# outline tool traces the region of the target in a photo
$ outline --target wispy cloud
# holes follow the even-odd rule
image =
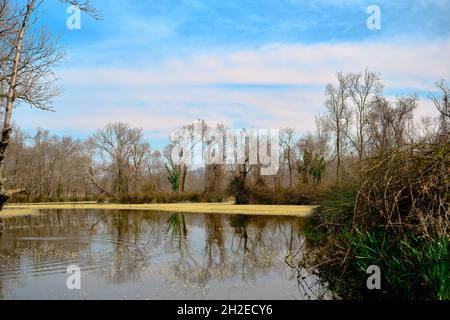
[[[444,41],[412,42],[393,41],[304,45],[300,44],[278,44],[266,45],[256,50],[238,50],[225,53],[217,52],[197,52],[182,58],[170,58],[154,65],[150,60],[146,65],[122,67],[118,66],[94,68],[67,68],[60,73],[66,84],[76,86],[93,84],[97,86],[126,85],[139,87],[154,86],[234,84],[287,85],[323,85],[332,80],[337,71],[357,71],[366,67],[381,73],[390,87],[429,87],[434,80],[450,76],[450,61],[447,56],[450,45],[450,39]]]
[[[223,53],[196,53],[182,59],[170,59],[137,68],[100,67],[96,68],[67,68],[59,73],[66,91],[56,105],[57,113],[50,115],[38,113],[26,125],[45,122],[46,127],[58,129],[89,130],[102,126],[109,122],[124,121],[152,132],[157,136],[168,135],[172,129],[200,118],[212,123],[225,123],[231,126],[283,127],[288,126],[304,131],[314,129],[314,116],[323,112],[323,92],[326,84],[335,80],[335,74],[339,71],[350,72],[359,71],[367,67],[382,74],[390,94],[432,90],[434,81],[443,78],[450,78],[450,61],[446,58],[450,48],[450,40],[445,42],[415,43],[356,43],[293,45],[279,44],[267,45],[255,50],[240,50]],[[434,110],[425,103],[419,114],[434,114]]]

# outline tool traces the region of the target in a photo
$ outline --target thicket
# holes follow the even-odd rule
[[[307,258],[300,263],[306,266],[320,265],[315,269],[335,293],[343,298],[416,299],[450,299],[450,210],[450,145],[448,141],[437,144],[413,144],[378,155],[359,164],[359,174],[353,182],[333,189],[314,213],[311,222],[314,227],[310,240]],[[382,289],[377,291],[368,291],[366,285],[366,270],[371,265],[380,266],[382,278]]]

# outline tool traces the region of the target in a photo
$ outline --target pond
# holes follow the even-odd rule
[[[304,232],[305,218],[214,214],[177,214],[140,211],[100,210],[54,210],[40,210],[38,214],[5,219],[5,227],[0,237],[0,299],[258,299],[294,299],[317,298],[313,289],[319,282],[317,277],[297,268],[291,268],[288,257],[301,257],[305,241]],[[66,273],[69,266],[79,266],[81,290],[69,290],[66,283],[71,274]]]

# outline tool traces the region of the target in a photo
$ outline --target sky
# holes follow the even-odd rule
[[[93,5],[101,12],[102,20],[98,21],[82,13],[79,31],[67,29],[66,22],[69,17],[66,5],[57,0],[45,0],[40,23],[56,36],[66,52],[65,61],[55,68],[62,94],[54,99],[52,112],[31,109],[24,105],[16,108],[15,121],[22,129],[31,130],[41,126],[54,134],[85,138],[109,122],[122,121],[143,129],[145,136],[155,148],[162,148],[173,129],[203,118],[210,124],[222,123],[235,128],[252,127],[266,129],[292,127],[301,132],[314,131],[315,116],[324,113],[324,92],[326,84],[335,82],[337,72],[359,72],[367,68],[382,75],[386,96],[393,97],[416,92],[420,99],[417,117],[437,114],[427,96],[434,91],[434,83],[442,78],[450,81],[450,0],[409,0],[387,1],[337,0],[127,0],[92,0]],[[371,13],[366,11],[370,5],[378,5],[381,15],[381,29],[371,30],[366,26]]]

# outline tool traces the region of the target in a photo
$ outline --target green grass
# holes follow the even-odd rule
[[[408,300],[426,299],[437,300],[450,300],[450,238],[448,230],[430,236],[420,235],[416,232],[416,228],[403,228],[401,232],[394,227],[388,228],[383,227],[363,228],[353,221],[356,191],[352,186],[344,188],[332,190],[320,206],[315,209],[310,219],[310,223],[305,232],[312,249],[312,265],[319,264],[328,259],[333,261],[320,266],[321,277],[330,283],[330,288],[342,298],[374,298]],[[371,265],[376,265],[380,267],[383,279],[381,292],[376,295],[371,295],[364,286],[367,278],[366,270]],[[367,210],[367,215],[373,214]]]
[[[374,231],[363,233],[358,231],[353,235],[347,235],[350,241],[354,259],[351,266],[355,275],[364,275],[369,265],[378,265],[381,270],[385,286],[383,290],[387,298],[407,300],[414,299],[422,299],[445,300],[450,299],[450,237],[446,234],[438,235],[434,239],[424,238],[418,238],[411,234],[400,236],[386,233],[384,229]]]

